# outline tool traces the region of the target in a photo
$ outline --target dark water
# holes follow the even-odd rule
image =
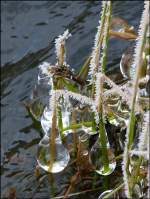
[[[40,186],[35,177],[34,172],[36,165],[36,157],[37,145],[42,136],[41,133],[28,115],[23,105],[23,101],[29,99],[33,87],[37,80],[37,68],[38,64],[45,60],[55,64],[55,56],[54,41],[55,37],[62,33],[67,28],[71,31],[72,35],[67,44],[67,54],[68,62],[74,69],[79,69],[90,52],[93,45],[93,41],[98,23],[99,17],[100,6],[98,1],[2,1],[1,7],[2,13],[1,36],[1,97],[1,166],[2,199],[7,196],[8,190],[13,187],[16,189],[18,198],[52,198],[53,189],[48,186],[48,181],[47,176],[43,181]],[[143,1],[115,1],[113,4],[113,15],[122,17],[137,29],[139,22],[143,6]],[[118,68],[120,59],[122,53],[129,44],[129,42],[115,39],[110,39],[109,58],[108,66],[111,68]],[[59,184],[58,194],[62,189],[66,182],[70,177],[70,172],[64,172],[55,175],[57,187]],[[88,198],[93,198],[89,194]]]

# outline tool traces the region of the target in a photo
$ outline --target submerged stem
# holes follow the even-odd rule
[[[52,127],[49,142],[50,140],[50,160],[49,171],[51,171],[53,164],[55,160],[56,152],[56,146],[55,144],[57,129],[56,130],[57,126],[56,127],[57,123],[56,120],[57,122],[56,111],[56,107],[55,107],[53,112],[52,123]]]

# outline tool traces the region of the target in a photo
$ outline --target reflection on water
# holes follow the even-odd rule
[[[2,86],[1,103],[1,120],[2,124],[1,129],[2,136],[1,147],[1,160],[2,166],[1,170],[2,176],[2,197],[6,196],[10,188],[15,188],[18,198],[47,198],[55,192],[62,194],[65,186],[72,173],[71,169],[63,172],[63,173],[55,176],[56,185],[60,185],[58,190],[58,186],[49,188],[48,183],[52,180],[50,176],[44,177],[39,182],[34,174],[36,164],[36,158],[37,144],[41,138],[42,134],[38,128],[40,127],[29,117],[23,104],[23,101],[28,100],[37,79],[37,65],[45,60],[55,64],[54,46],[53,42],[56,36],[64,32],[67,27],[73,35],[67,44],[67,55],[68,63],[74,68],[78,69],[84,61],[87,56],[91,51],[93,45],[93,41],[98,23],[100,7],[98,1],[3,1],[1,5],[2,7],[2,13],[1,36],[2,36],[1,53],[2,74],[1,79]],[[113,15],[123,17],[129,21],[129,23],[137,28],[141,14],[143,2],[137,1],[115,1],[113,4]],[[130,42],[113,39],[110,41],[109,60],[108,67],[118,68],[121,55],[124,50]]]

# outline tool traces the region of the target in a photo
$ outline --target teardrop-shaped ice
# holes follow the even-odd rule
[[[61,141],[60,137],[56,138],[55,141],[55,153],[54,160],[52,161],[50,149],[51,148],[50,145],[49,138],[46,134],[40,142],[38,147],[37,160],[39,166],[43,169],[48,172],[55,173],[61,172],[68,164],[69,160],[70,160],[70,156],[68,151],[63,145]]]
[[[104,192],[100,194],[100,196],[98,197],[98,199],[103,199],[108,194],[113,191],[112,190],[108,190],[103,192]],[[111,198],[114,198],[113,196]],[[110,197],[109,198],[110,198]]]
[[[94,167],[95,165],[95,170],[98,174],[106,176],[109,175],[115,170],[116,166],[116,162],[114,154],[109,145],[109,143],[107,143],[107,147],[106,150],[107,154],[105,154],[104,155],[104,151],[101,145],[100,138],[98,138],[98,139],[91,149],[90,154],[90,158],[93,165]],[[105,160],[105,155],[107,155],[108,159],[107,162],[108,160],[107,164]]]

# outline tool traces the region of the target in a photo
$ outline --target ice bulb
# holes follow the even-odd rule
[[[98,174],[106,176],[111,174],[114,171],[116,167],[116,162],[114,154],[109,145],[109,143],[107,143],[107,149],[106,149],[108,160],[107,165],[105,161],[104,153],[103,153],[104,151],[101,145],[100,138],[98,138],[98,139],[91,149],[90,154],[90,158],[93,165],[94,167],[95,165],[95,170]]]
[[[50,144],[49,138],[46,134],[41,141],[40,141],[38,149],[37,158],[38,165],[43,169],[48,172],[55,173],[61,172],[67,166],[70,159],[70,156],[68,151],[63,145],[61,141],[60,137],[56,138],[55,141],[55,154],[54,159],[52,162],[50,147],[51,149]]]

